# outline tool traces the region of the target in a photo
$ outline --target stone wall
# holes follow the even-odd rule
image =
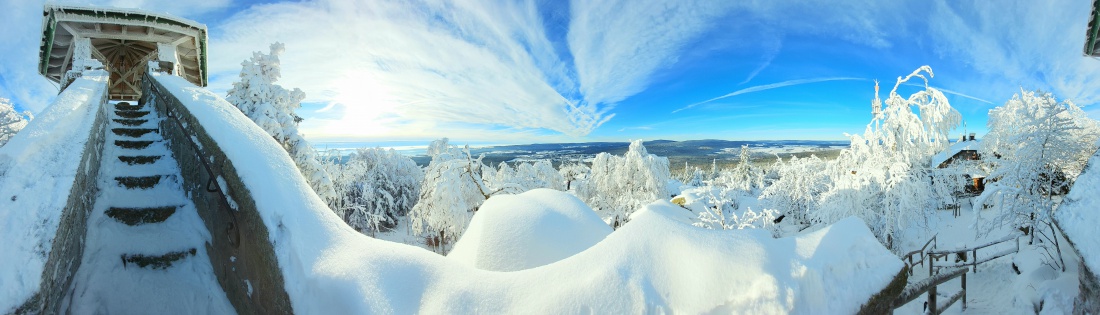
[[[142,82],[143,90],[141,103],[155,109],[164,119],[161,123],[161,132],[174,156],[180,165],[184,188],[194,203],[212,238],[206,249],[217,278],[237,312],[243,314],[292,314],[291,305],[266,227],[256,208],[254,198],[237,175],[233,161],[228,160],[223,152],[185,106],[174,96],[169,93],[147,74]]]
[[[82,157],[71,189],[67,195],[67,201],[42,274],[42,282],[38,293],[17,310],[16,314],[28,314],[41,313],[52,314],[61,313],[61,304],[72,282],[72,277],[80,266],[83,255],[87,219],[92,210],[98,190],[97,183],[102,156],[107,125],[106,93],[97,100],[92,100],[91,106],[97,110],[95,119],[82,152]]]

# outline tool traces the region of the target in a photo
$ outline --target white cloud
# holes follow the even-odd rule
[[[411,133],[410,124],[427,125],[460,122],[480,125],[484,128],[544,129],[577,136],[586,134],[610,116],[566,98],[555,88],[570,81],[566,69],[547,38],[535,2],[487,1],[369,1],[365,2],[311,1],[256,6],[231,18],[223,25],[224,35],[212,40],[211,69],[217,77],[212,85],[224,87],[236,79],[240,61],[246,59],[250,51],[263,50],[273,41],[285,42],[287,49],[281,59],[284,77],[280,82],[283,86],[303,88],[311,102],[335,102],[346,106],[344,117],[327,126],[303,129],[320,137],[353,134],[364,136],[401,136]]]
[[[964,2],[936,1],[929,22],[930,33],[942,55],[948,58],[956,58],[973,67],[980,76],[969,80],[974,90],[984,90],[991,86],[999,86],[998,90],[1012,92],[1022,86],[1026,89],[1042,89],[1051,91],[1060,98],[1069,98],[1086,105],[1100,102],[1100,95],[1096,87],[1100,85],[1100,61],[1082,56],[1086,26],[1091,2],[1086,0],[1065,0],[1054,3],[1026,1]],[[1003,95],[1006,100],[1011,95]]]

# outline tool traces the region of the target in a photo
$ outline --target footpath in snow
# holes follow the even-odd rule
[[[98,182],[100,192],[88,221],[84,255],[63,308],[75,314],[231,314],[235,312],[215,278],[204,244],[209,242],[210,236],[194,207],[181,188],[179,167],[158,130],[160,119],[154,111],[125,103],[104,105],[112,106]]]

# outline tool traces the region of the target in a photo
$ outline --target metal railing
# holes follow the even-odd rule
[[[172,102],[165,102],[165,116],[170,119],[164,120],[174,123],[177,128],[183,133],[185,142],[189,144],[191,148],[195,153],[196,157],[206,172],[209,178],[205,186],[205,191],[213,193],[217,193],[220,198],[216,198],[221,208],[226,210],[231,219],[228,223],[225,231],[231,246],[235,248],[239,247],[240,243],[240,233],[237,227],[237,218],[228,201],[228,197],[226,191],[227,187],[224,189],[217,180],[221,175],[215,172],[209,161],[204,158],[201,148],[195,141],[194,135],[188,133],[188,130],[180,120],[177,113],[173,109],[169,108]],[[156,103],[160,101],[161,96],[156,84],[149,84],[149,99],[152,104],[145,104],[155,107]],[[142,80],[152,80],[148,71]]]

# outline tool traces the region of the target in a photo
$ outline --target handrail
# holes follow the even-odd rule
[[[1019,239],[1022,235],[1018,233],[1013,233],[999,239],[981,245],[969,248],[951,250],[935,251],[927,253],[938,258],[943,258],[953,254],[957,254],[970,252],[971,261],[967,263],[944,266],[938,268],[946,268],[963,267],[970,266],[975,273],[977,265],[991,261],[991,260],[1006,256],[1010,254],[1019,252]],[[977,259],[977,250],[1004,243],[1012,240],[1016,240],[1016,249],[1003,250],[994,254],[987,258],[981,260]]]
[[[201,149],[179,119],[177,114],[172,110],[168,108],[169,104],[165,104],[166,117],[176,125],[185,136],[186,140],[194,151],[198,159],[208,174],[209,178],[205,188],[207,192],[217,193],[221,198],[217,198],[222,207],[229,215],[231,219],[227,226],[226,231],[230,245],[236,248],[240,245],[239,238],[240,240],[239,231],[237,228],[237,217],[228,201],[228,197],[225,191],[217,180],[221,176],[213,171],[212,167],[207,160],[203,157]],[[150,84],[151,99],[155,101],[160,94],[159,90],[155,84]],[[142,80],[151,80],[151,74],[147,73]]]
[[[899,308],[915,300],[923,294],[927,293],[929,309],[929,313],[938,314],[960,299],[962,300],[962,309],[966,310],[966,278],[967,268],[957,268],[944,273],[933,275],[905,288],[902,293],[894,302],[894,309]],[[936,301],[937,297],[937,286],[956,278],[961,278],[961,291],[948,299],[948,302],[941,306]]]
[[[938,236],[938,232],[926,242],[919,250],[915,250],[903,255],[908,260],[909,272],[911,276],[914,268],[911,268],[917,264],[921,264],[923,266],[924,261],[927,259],[926,252],[930,244],[934,250],[936,247],[936,243]],[[921,254],[921,258],[915,262],[913,260],[913,255],[918,255],[916,254]]]

